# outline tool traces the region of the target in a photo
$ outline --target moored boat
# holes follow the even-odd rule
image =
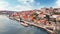
[[[20,24],[26,27],[28,27],[28,24],[24,23],[22,23]]]

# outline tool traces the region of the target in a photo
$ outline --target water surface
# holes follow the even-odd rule
[[[6,15],[0,15],[0,34],[48,34],[46,31],[40,28],[37,28],[33,26],[26,27],[22,26],[19,22],[9,19]]]

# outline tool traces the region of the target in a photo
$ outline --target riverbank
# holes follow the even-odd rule
[[[26,27],[20,24],[21,23],[10,19],[5,15],[0,15],[0,34],[41,34],[39,33],[43,34],[47,34],[49,33],[44,30],[39,28],[37,28],[33,26]]]
[[[23,23],[26,23],[21,25],[26,26],[25,24],[27,24],[28,26],[31,25],[36,27],[41,28],[45,30],[50,34],[54,34],[54,31],[53,30],[47,29],[47,27],[50,28],[49,26],[44,25],[42,26],[35,23],[26,21],[27,20],[21,20],[24,22],[21,22],[21,23],[25,22]],[[21,21],[18,19],[14,19],[19,22]]]
[[[46,30],[46,32],[47,30],[49,34],[54,34],[54,31],[47,29],[48,28],[45,28],[49,26],[44,26],[38,25],[34,23],[31,22],[31,23],[24,20],[23,20],[25,23],[33,26],[41,28]]]

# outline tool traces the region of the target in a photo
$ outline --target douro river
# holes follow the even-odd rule
[[[5,15],[0,15],[0,34],[48,34],[48,32],[46,30],[39,28],[33,26],[25,27],[18,22],[10,19]]]

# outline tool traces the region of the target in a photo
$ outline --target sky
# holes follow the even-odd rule
[[[60,8],[60,3],[59,5],[60,1],[60,0],[0,0],[0,10],[6,10],[17,11],[21,11],[30,10],[39,9],[45,7],[49,7]]]

